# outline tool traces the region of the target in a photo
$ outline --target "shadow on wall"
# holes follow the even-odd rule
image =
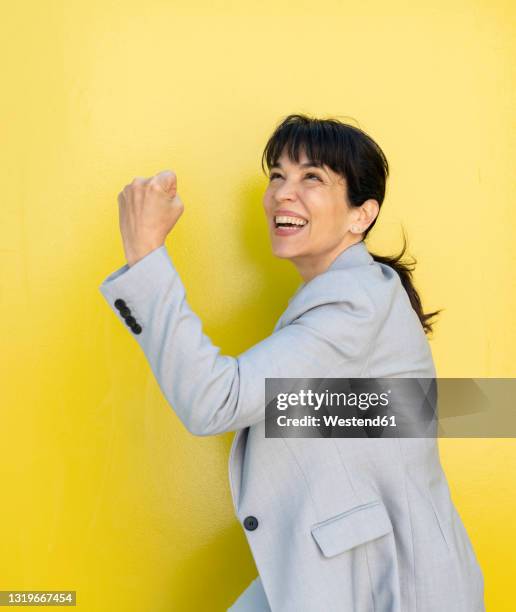
[[[164,607],[163,610],[174,610],[174,612],[224,612],[231,606],[241,593],[258,574],[245,536],[240,525],[236,520],[227,530],[218,532],[213,539],[204,546],[198,549],[175,569],[170,585],[170,595],[167,602],[168,607]]]

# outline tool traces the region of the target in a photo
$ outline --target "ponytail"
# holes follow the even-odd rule
[[[411,256],[412,261],[401,261],[406,252],[407,242],[403,233],[403,248],[399,254],[391,256],[379,255],[368,251],[376,262],[386,264],[395,270],[399,276],[402,284],[408,295],[410,302],[420,321],[426,334],[432,333],[434,322],[430,320],[437,316],[443,309],[427,313],[424,313],[421,300],[419,294],[414,285],[412,276],[417,260]]]

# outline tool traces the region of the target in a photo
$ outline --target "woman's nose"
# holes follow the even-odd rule
[[[282,182],[282,184],[277,188],[275,192],[275,196],[278,201],[295,199],[295,185],[290,181],[287,180]]]

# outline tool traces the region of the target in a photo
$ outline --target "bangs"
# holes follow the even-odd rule
[[[328,120],[311,119],[301,115],[290,115],[275,131],[267,143],[262,156],[262,170],[266,173],[265,166],[269,170],[276,165],[284,150],[291,162],[299,163],[301,153],[305,152],[308,160],[316,166],[326,165],[339,174],[343,174],[346,166],[346,158],[352,144],[351,142],[346,143],[345,134]]]
[[[369,135],[359,128],[335,119],[319,119],[300,114],[293,114],[288,116],[278,125],[267,143],[263,152],[261,163],[262,169],[265,174],[274,167],[284,151],[292,163],[298,163],[303,151],[311,163],[318,167],[326,166],[346,180],[349,200],[353,205],[359,205],[369,198],[375,198],[381,205],[385,195],[386,182],[389,172],[389,165],[381,148]]]

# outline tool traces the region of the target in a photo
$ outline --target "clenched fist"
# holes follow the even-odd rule
[[[125,253],[128,265],[132,266],[150,252],[163,245],[166,237],[176,223],[183,212],[184,206],[177,192],[177,178],[174,172],[166,170],[148,179],[137,177],[118,194],[119,216],[119,224]]]

